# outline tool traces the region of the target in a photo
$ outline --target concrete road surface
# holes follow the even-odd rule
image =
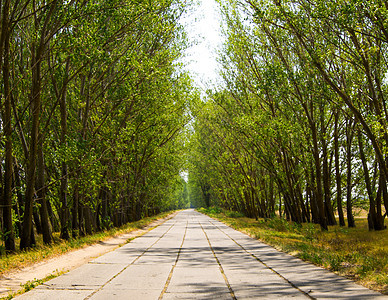
[[[280,252],[225,225],[193,210],[185,210],[155,229],[123,246],[57,278],[51,280],[29,292],[17,297],[17,299],[47,299],[51,300],[66,299],[136,299],[142,300],[151,299],[305,299],[388,299],[388,297],[372,291],[327,271]]]

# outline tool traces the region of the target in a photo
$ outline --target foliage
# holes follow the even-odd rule
[[[189,103],[197,97],[190,78],[180,67],[179,61],[187,44],[184,31],[178,20],[191,5],[183,1],[67,1],[63,2],[21,1],[6,1],[1,4],[3,28],[0,45],[2,78],[0,82],[1,105],[0,136],[6,146],[0,157],[0,173],[4,222],[2,231],[8,233],[2,237],[6,251],[15,251],[15,238],[21,238],[20,248],[27,249],[35,244],[34,230],[43,235],[46,244],[53,242],[52,232],[61,231],[60,238],[88,234],[132,221],[167,210],[186,207],[186,196],[178,195],[182,189],[179,176],[184,169],[186,126],[190,118],[188,111]],[[11,181],[9,174],[15,174]]]
[[[357,207],[368,210],[370,230],[383,230],[388,204],[387,175],[387,155],[384,151],[388,136],[386,121],[388,117],[385,98],[386,84],[386,42],[385,13],[371,13],[367,8],[372,6],[385,11],[384,5],[373,1],[351,4],[334,1],[278,1],[224,0],[219,2],[223,17],[225,42],[220,54],[221,74],[224,83],[223,87],[213,87],[201,101],[194,102],[191,109],[195,118],[191,135],[189,185],[201,187],[204,206],[218,205],[254,218],[268,218],[277,214],[297,223],[319,223],[324,231],[338,222],[345,227],[344,206],[349,227],[355,227],[354,211]]]

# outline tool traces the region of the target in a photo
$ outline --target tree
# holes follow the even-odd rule
[[[141,3],[128,1],[55,1],[48,3],[37,1],[3,1],[1,22],[11,26],[2,26],[1,44],[2,96],[5,102],[1,112],[2,122],[1,130],[6,142],[6,154],[0,161],[5,164],[0,173],[4,183],[2,202],[7,202],[3,210],[6,247],[12,251],[12,230],[19,224],[15,233],[21,237],[21,248],[25,249],[34,245],[35,229],[42,230],[44,243],[52,242],[51,230],[61,230],[61,238],[69,239],[71,230],[73,235],[90,233],[178,206],[182,207],[186,200],[176,200],[183,183],[177,184],[184,160],[185,127],[189,119],[187,111],[189,101],[196,96],[189,77],[178,69],[178,61],[186,45],[185,35],[178,20],[187,7],[183,0]]]

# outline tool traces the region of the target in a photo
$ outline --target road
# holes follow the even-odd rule
[[[318,299],[388,299],[387,297],[358,285],[351,281],[323,269],[302,261],[251,238],[223,224],[193,210],[185,210],[146,234],[115,250],[97,258],[78,268],[51,280],[16,299],[47,299],[51,300],[66,299],[137,299],[141,300],[152,299]]]

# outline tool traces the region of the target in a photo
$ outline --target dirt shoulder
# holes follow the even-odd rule
[[[128,239],[132,239],[140,236],[169,219],[173,217],[177,213],[172,213],[166,217],[155,221],[142,228],[108,239],[104,241],[69,252],[57,257],[38,262],[34,264],[16,271],[12,271],[2,275],[0,278],[0,297],[7,297],[10,293],[14,293],[22,289],[22,286],[30,281],[40,280],[52,275],[64,273],[80,266],[90,261],[127,243]]]

